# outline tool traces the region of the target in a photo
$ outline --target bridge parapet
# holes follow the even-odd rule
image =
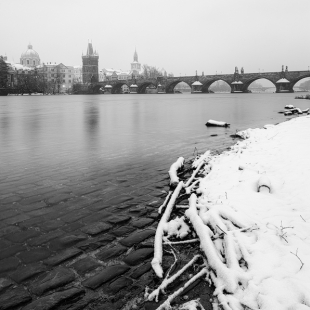
[[[160,84],[165,89],[166,93],[174,93],[174,88],[178,83],[183,82],[187,83],[190,87],[197,79],[202,85],[202,92],[207,93],[209,92],[209,88],[215,81],[223,81],[230,85],[232,92],[249,92],[248,88],[250,84],[259,79],[267,79],[275,85],[277,92],[284,91],[293,92],[293,88],[296,83],[303,78],[310,77],[310,71],[282,71],[278,72],[270,72],[250,73],[218,74],[212,75],[194,76],[162,77],[145,79],[141,78],[139,79],[119,80],[100,82],[94,84],[93,89],[99,90],[99,88],[108,85],[108,84],[112,86],[112,93],[118,93],[122,85],[126,84],[129,88],[133,84],[138,85],[138,93],[145,93],[146,88],[152,84],[156,87]],[[288,83],[280,85],[282,83],[276,83],[283,78],[287,79]]]

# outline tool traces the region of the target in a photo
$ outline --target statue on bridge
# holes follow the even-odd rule
[[[235,73],[239,73],[238,68],[236,65],[235,69]]]
[[[244,68],[242,66],[241,70],[241,74],[244,74]]]

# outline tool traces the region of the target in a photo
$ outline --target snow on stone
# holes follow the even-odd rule
[[[290,83],[290,81],[286,80],[288,79],[283,78],[279,79],[276,83]]]
[[[206,124],[206,126],[214,126],[223,127],[227,127],[231,124],[226,123],[228,122],[220,121],[212,120],[208,120]]]
[[[283,108],[288,109],[293,109],[296,107],[293,105],[287,105]]]
[[[190,220],[200,239],[200,246],[204,253],[211,270],[211,279],[215,286],[215,310],[217,304],[224,309],[282,309],[306,309],[310,307],[310,190],[310,167],[309,154],[310,116],[304,116],[273,126],[268,126],[264,129],[252,129],[246,131],[246,140],[238,142],[231,150],[213,158],[210,162],[212,169],[200,182],[199,191],[202,195],[198,198],[192,193],[190,200],[190,206],[185,214]],[[259,183],[272,187],[271,193],[265,194],[257,191]],[[222,232],[223,239],[215,238]]]

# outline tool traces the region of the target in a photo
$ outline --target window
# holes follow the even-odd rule
[[[63,80],[63,83],[65,83],[65,80]]]
[[[27,60],[27,64],[29,64],[29,60]]]
[[[54,72],[54,69],[52,69],[50,70]]]
[[[51,79],[52,82],[54,82],[54,79]]]
[[[35,65],[35,60],[33,60],[33,65]]]
[[[69,70],[69,73],[71,73],[71,70]]]
[[[71,75],[69,75],[69,78],[71,78]]]
[[[71,83],[71,80],[67,81],[70,83]]]

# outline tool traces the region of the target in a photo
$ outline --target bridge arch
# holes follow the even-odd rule
[[[185,83],[191,88],[191,84],[195,81],[191,81],[191,82],[184,79],[180,79],[173,81],[170,83],[166,85],[166,93],[174,93],[174,89],[176,85],[182,82]]]
[[[146,92],[146,88],[152,85],[156,87],[158,86],[152,82],[146,82],[144,83],[143,83],[139,85],[138,86],[138,91],[136,91],[140,94],[145,94]]]
[[[249,91],[248,88],[252,83],[256,81],[261,79],[265,79],[271,82],[274,86],[276,89],[276,81],[274,81],[267,76],[261,75],[258,76],[245,81],[243,81],[243,90],[244,92],[248,92]]]
[[[214,85],[214,83],[219,81],[224,82],[231,88],[230,86],[230,82],[224,79],[220,78],[217,78],[213,79],[204,83],[203,82],[202,91],[204,93],[208,93],[210,92],[209,88],[210,88],[213,83]]]
[[[291,88],[295,88],[294,87],[297,83],[303,79],[310,78],[310,70],[309,72],[303,75],[292,81],[291,82]]]
[[[112,87],[111,93],[114,94],[121,94],[122,92],[122,86],[125,85],[130,86],[124,81],[125,82],[120,81],[120,82],[115,83]]]

